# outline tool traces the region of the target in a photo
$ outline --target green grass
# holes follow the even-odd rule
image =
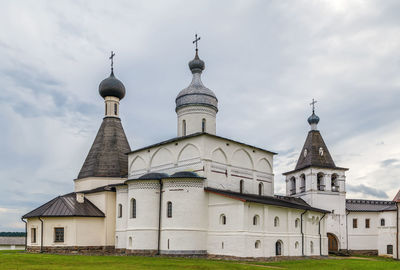
[[[342,269],[346,270],[359,269],[367,270],[370,269],[400,269],[400,262],[389,259],[379,258],[374,257],[350,259],[337,258],[325,259],[314,259],[296,260],[276,262],[255,262],[233,261],[198,259],[172,258],[162,257],[158,258],[134,256],[95,256],[73,255],[32,254],[30,254],[19,251],[0,251],[0,269],[58,269],[62,270],[69,269],[116,269],[120,270],[129,269],[169,269],[196,269],[200,270],[207,269],[273,269],[265,266],[278,267],[284,269],[305,269],[309,270],[316,269]]]

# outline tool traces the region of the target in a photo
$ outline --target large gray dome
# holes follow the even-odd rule
[[[209,89],[204,86],[201,80],[201,74],[205,67],[204,61],[199,58],[196,50],[195,58],[189,62],[189,67],[193,75],[193,79],[189,86],[181,91],[178,95],[176,99],[176,111],[180,108],[185,106],[196,105],[208,106],[218,111],[218,101],[216,96],[213,91]]]
[[[111,96],[116,97],[120,99],[123,99],[126,93],[125,88],[122,82],[115,77],[113,72],[111,72],[110,76],[102,81],[99,86],[99,94],[104,98],[107,96]]]

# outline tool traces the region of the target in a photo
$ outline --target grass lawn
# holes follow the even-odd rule
[[[359,258],[347,259],[339,258],[325,259],[309,259],[293,261],[271,262],[256,262],[230,261],[199,259],[169,258],[165,257],[157,258],[133,256],[100,256],[66,255],[36,254],[29,254],[19,251],[0,251],[0,269],[58,269],[62,270],[67,269],[116,269],[120,270],[129,269],[197,269],[259,269],[305,269],[309,270],[314,269],[343,269],[347,270],[356,269],[380,269],[384,270],[393,269],[400,269],[400,262],[389,259],[377,258],[373,257],[367,258]]]

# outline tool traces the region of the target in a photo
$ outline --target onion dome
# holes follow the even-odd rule
[[[318,124],[320,119],[316,114],[315,116],[314,110],[312,114],[308,119],[308,122],[310,125],[314,124]]]
[[[125,95],[126,91],[125,92],[125,87],[122,82],[115,77],[113,71],[112,71],[109,77],[105,79],[100,83],[99,88],[99,94],[104,98],[108,96],[111,96],[116,97],[120,99],[123,99]]]
[[[199,57],[196,49],[196,54],[194,59],[189,62],[189,67],[193,75],[193,79],[189,86],[181,91],[178,95],[176,99],[176,111],[181,108],[185,106],[196,105],[212,107],[215,111],[218,111],[218,101],[216,96],[213,91],[209,89],[204,86],[201,80],[201,74],[205,67],[205,63]]]

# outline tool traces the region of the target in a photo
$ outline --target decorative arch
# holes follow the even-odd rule
[[[225,214],[221,214],[220,217],[220,224],[222,225],[226,225],[226,218]]]
[[[328,250],[330,253],[333,252],[337,252],[339,249],[339,243],[338,239],[335,235],[331,233],[327,233],[328,239]]]
[[[228,162],[227,156],[224,151],[220,148],[216,148],[212,153],[212,161],[224,164],[227,164]]]
[[[190,143],[186,145],[185,145],[179,153],[178,156],[178,162],[181,161],[188,160],[201,157],[200,156],[200,151],[197,146],[194,145]]]
[[[146,163],[142,157],[140,156],[136,156],[130,164],[129,167],[129,171],[131,172],[135,171],[144,170],[147,168]]]
[[[249,169],[253,169],[254,167],[254,163],[250,155],[247,151],[242,148],[241,148],[237,150],[236,150],[233,155],[232,158],[232,165],[235,166]]]
[[[324,177],[325,176],[324,173],[320,172],[318,173],[317,174],[317,190],[322,191],[324,191],[325,190]]]
[[[168,149],[164,147],[163,148],[159,148],[153,155],[150,162],[150,167],[154,167],[164,165],[173,163],[173,156],[172,152]]]
[[[261,247],[261,241],[260,240],[256,240],[255,244],[255,248],[258,249]]]
[[[253,220],[253,225],[256,226],[260,224],[260,219],[259,215],[254,215]]]
[[[257,163],[256,170],[267,173],[272,173],[273,170],[272,167],[271,163],[265,158],[261,158]]]

